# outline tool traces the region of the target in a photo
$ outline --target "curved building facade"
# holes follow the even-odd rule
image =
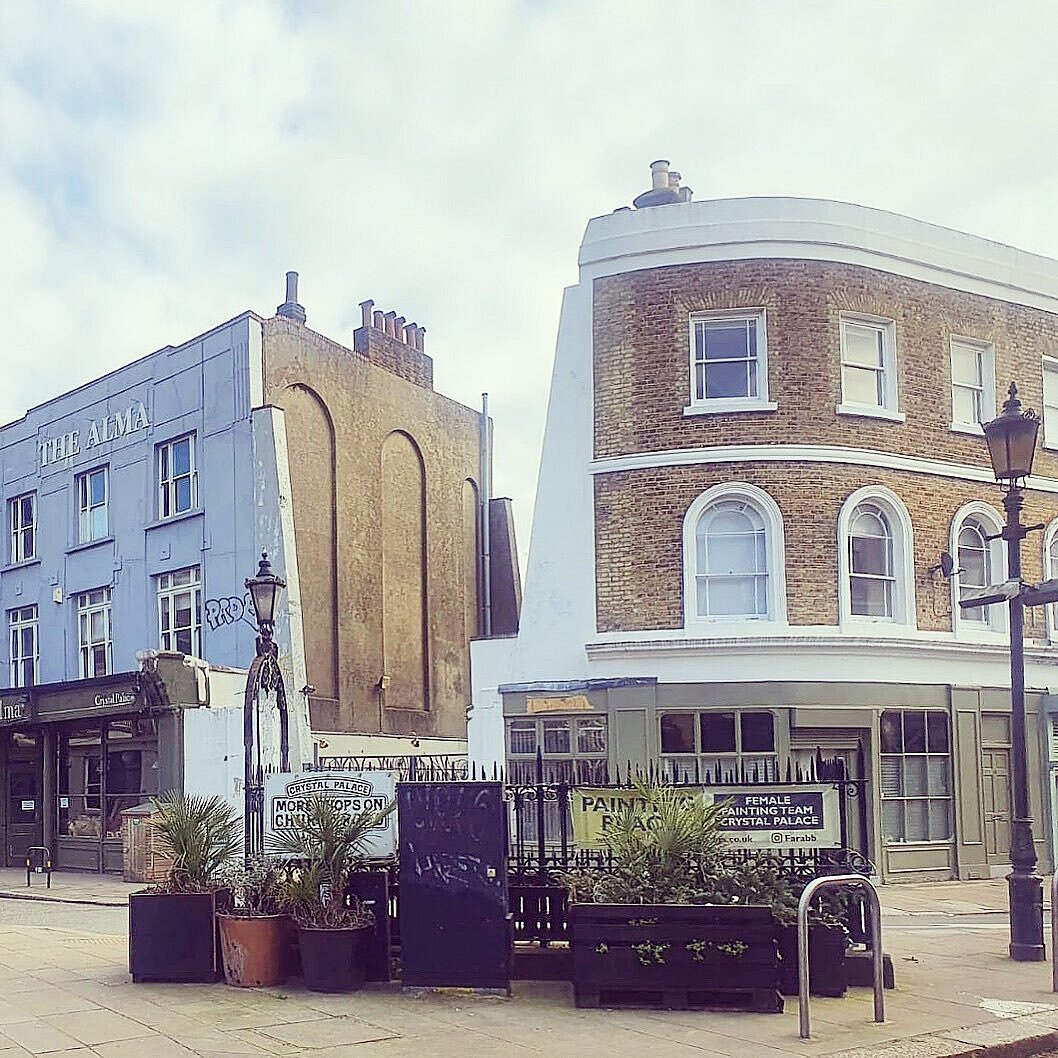
[[[1023,545],[1024,576],[1034,582],[1058,573],[1058,262],[896,215],[843,203],[779,198],[691,202],[686,197],[593,219],[581,244],[579,282],[564,295],[519,634],[515,640],[475,644],[471,748],[482,762],[527,760],[539,748],[554,772],[594,762],[655,764],[674,774],[729,764],[773,768],[817,755],[843,757],[868,799],[856,839],[887,878],[983,877],[1006,870],[1010,819],[1009,651],[1004,607],[960,611],[960,594],[1006,578],[1000,500],[979,424],[995,416],[1011,381],[1044,422],[1024,520],[1045,526]],[[1047,608],[1025,611],[1032,805],[1041,862],[1051,859],[1050,689],[1058,676],[1058,630]],[[955,572],[945,577],[943,553],[953,556]]]

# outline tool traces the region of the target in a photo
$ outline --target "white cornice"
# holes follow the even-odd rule
[[[797,462],[830,463],[896,470],[919,474],[969,481],[995,484],[994,474],[989,468],[927,459],[880,451],[830,445],[766,444],[747,444],[641,452],[592,460],[590,470],[594,476],[624,471],[671,467],[752,462]],[[1058,493],[1058,479],[1033,476],[1027,482],[1029,488],[1048,493]]]
[[[635,210],[623,210],[590,221],[580,251],[581,277],[586,280],[643,269],[704,262],[752,259],[820,260],[856,265],[1058,313],[1058,262],[993,241],[888,212],[847,203],[813,199],[766,197],[701,201]]]
[[[858,655],[875,656],[896,654],[948,660],[997,659],[1009,658],[1009,645],[1005,642],[956,642],[949,638],[914,636],[858,636],[846,634],[799,634],[794,630],[788,635],[753,635],[706,638],[687,635],[680,630],[663,630],[653,638],[646,638],[650,633],[637,633],[645,638],[627,639],[600,635],[584,645],[589,659],[667,657],[694,654],[700,655],[757,656],[763,653],[808,651],[816,655],[836,655],[850,659]],[[1026,645],[1025,656],[1037,664],[1058,665],[1058,651],[1052,647]]]

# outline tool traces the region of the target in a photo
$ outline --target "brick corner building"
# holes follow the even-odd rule
[[[1007,870],[1010,815],[1010,695],[1005,610],[959,611],[960,593],[1005,578],[1001,509],[980,426],[995,415],[1011,379],[1044,420],[1040,447],[1026,500],[1026,522],[1045,524],[1024,546],[1025,578],[1031,581],[1058,575],[1058,263],[964,234],[862,206],[806,199],[762,198],[694,202],[665,163],[654,163],[654,187],[629,207],[590,221],[580,251],[580,279],[564,293],[519,635],[507,641],[475,644],[471,749],[482,764],[532,758],[539,747],[551,773],[573,775],[597,761],[659,766],[670,774],[728,765],[768,769],[823,753],[844,760],[847,774],[863,780],[868,807],[849,838],[876,862],[884,880],[990,876]],[[1042,863],[1052,861],[1055,774],[1048,762],[1058,664],[1058,633],[1051,610],[1028,610],[1027,670],[1032,808]],[[941,553],[953,555],[956,573],[943,576]]]

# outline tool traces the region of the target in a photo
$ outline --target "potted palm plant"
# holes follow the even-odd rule
[[[133,981],[205,982],[215,980],[221,964],[216,923],[217,912],[230,906],[231,896],[222,879],[222,872],[241,850],[241,823],[233,807],[218,797],[206,798],[172,791],[152,801],[152,822],[163,850],[171,859],[172,866],[165,882],[129,896],[129,966]]]
[[[391,801],[381,810],[370,808],[349,814],[333,799],[318,796],[308,800],[303,811],[295,814],[296,826],[274,832],[269,841],[269,852],[294,861],[287,890],[291,914],[297,926],[299,948],[306,987],[319,992],[347,992],[363,986],[365,969],[358,950],[363,936],[374,923],[374,914],[349,892],[351,875],[363,865],[363,850],[371,831],[378,827],[395,806]]]
[[[742,1004],[760,1012],[781,1012],[784,1006],[778,991],[777,925],[769,902],[754,902],[752,892],[740,886],[723,860],[721,828],[725,807],[708,801],[695,791],[640,783],[631,802],[616,807],[604,836],[611,859],[608,870],[579,869],[563,876],[570,891],[569,915],[575,1004],[582,1007],[614,1002],[670,1007]]]
[[[231,909],[220,912],[218,918],[225,979],[228,984],[241,987],[255,987],[277,985],[286,980],[290,968],[291,922],[278,867],[275,863],[265,862],[238,868],[228,877],[234,900]]]

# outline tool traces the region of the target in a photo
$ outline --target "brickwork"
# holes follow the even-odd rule
[[[1017,380],[1025,406],[1042,409],[1041,356],[1058,356],[1058,315],[852,265],[806,261],[751,260],[666,267],[598,279],[594,285],[595,455],[601,457],[656,450],[742,443],[794,443],[839,444],[987,466],[987,456],[980,438],[950,431],[951,405],[949,337],[954,334],[994,343],[1000,400],[1011,379]],[[775,412],[683,417],[689,398],[689,316],[696,311],[763,307],[767,313],[769,399],[779,404]],[[906,424],[835,414],[841,400],[839,314],[844,310],[895,319],[899,409],[907,415]],[[1058,453],[1040,450],[1036,472],[1058,478]]]
[[[353,332],[353,350],[371,363],[401,378],[427,389],[433,389],[433,359],[420,350],[405,342],[371,326],[361,326]]]
[[[857,266],[810,261],[748,260],[677,266],[638,271],[594,281],[594,444],[596,458],[665,450],[743,444],[838,445],[989,468],[983,438],[951,430],[950,338],[953,334],[994,343],[999,403],[1009,380],[1016,380],[1026,406],[1042,410],[1041,357],[1058,354],[1058,315]],[[911,514],[915,532],[916,611],[920,630],[951,631],[950,585],[926,571],[950,545],[951,516],[965,503],[977,499],[1000,509],[1000,490],[984,484],[860,466],[768,462],[620,471],[595,478],[595,521],[598,621],[599,631],[674,628],[684,623],[682,520],[692,500],[711,485],[736,479],[760,486],[776,500],[784,515],[788,618],[793,625],[838,623],[838,513],[847,495],[867,484],[886,485],[902,498]],[[779,404],[775,411],[685,417],[690,395],[690,316],[698,311],[762,307],[767,313],[768,399]],[[841,396],[839,316],[844,310],[895,319],[899,408],[907,423],[837,414]],[[1058,515],[1058,496],[1029,494],[1025,520],[1049,522]],[[1025,543],[1025,576],[1042,577],[1042,533]],[[1035,473],[1058,478],[1058,454],[1040,445]],[[1042,612],[1035,610],[1036,634],[1043,634]]]
[[[299,573],[303,597],[308,680],[319,692],[311,701],[313,727],[318,730],[459,737],[466,735],[465,711],[470,699],[466,613],[475,611],[477,584],[464,570],[464,483],[478,476],[480,417],[476,412],[430,389],[424,382],[412,382],[305,327],[277,317],[264,323],[265,401],[285,409]],[[383,452],[389,438],[398,438],[409,451],[422,453],[419,478],[384,473]],[[411,649],[421,670],[415,675],[394,658],[386,634],[404,635],[419,629],[420,642]],[[406,504],[421,534],[410,542],[385,519]],[[423,354],[372,327],[372,340],[384,339],[421,358]],[[419,694],[405,693],[412,676],[416,677]]]
[[[921,630],[948,631],[952,629],[950,584],[940,576],[926,571],[937,563],[940,552],[949,550],[952,516],[969,501],[986,501],[1001,512],[999,487],[978,483],[854,466],[794,463],[736,463],[712,466],[660,468],[598,475],[595,481],[597,598],[598,628],[602,632],[673,628],[684,625],[682,521],[691,502],[709,486],[733,480],[754,484],[769,493],[783,511],[788,619],[794,625],[836,625],[839,619],[837,522],[840,509],[850,493],[865,485],[884,485],[897,494],[911,511],[914,527],[914,558],[917,623]],[[1048,523],[1058,516],[1058,495],[1029,492],[1023,517],[1027,524]],[[1029,581],[1043,578],[1043,532],[1031,534],[1023,546],[1023,572]],[[1042,608],[1027,611],[1027,636],[1043,637],[1046,632]]]

